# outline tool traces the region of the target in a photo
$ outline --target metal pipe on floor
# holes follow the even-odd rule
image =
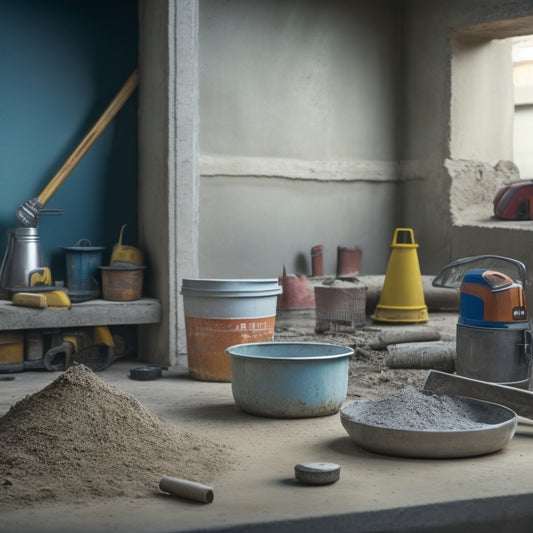
[[[429,311],[459,311],[460,299],[460,294],[458,289],[440,288],[432,286],[432,282],[435,276],[431,275],[422,275],[422,285],[425,303]],[[368,312],[373,312],[379,300],[384,283],[385,275],[363,275],[356,278],[367,287],[367,291],[366,308]]]
[[[160,481],[159,486],[161,490],[170,494],[201,502],[202,503],[210,503],[214,500],[214,495],[212,487],[191,481],[168,476],[164,476]]]

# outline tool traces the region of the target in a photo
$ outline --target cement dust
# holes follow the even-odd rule
[[[444,395],[439,395],[410,386],[406,386],[387,397],[377,401],[364,399],[347,406],[344,412],[346,416],[359,423],[390,429],[422,431],[471,431],[485,429],[492,425],[478,421],[480,410],[475,408],[469,403],[460,398]]]
[[[162,477],[168,475],[208,484],[230,467],[233,461],[231,450],[202,436],[182,431],[149,411],[131,396],[124,394],[104,382],[84,365],[72,367],[43,389],[15,404],[0,420],[0,507],[4,509],[49,503],[81,503],[91,499],[106,499],[114,497],[140,498],[153,496]]]

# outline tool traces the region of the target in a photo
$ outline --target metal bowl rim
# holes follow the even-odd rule
[[[289,361],[309,361],[344,358],[349,357],[354,354],[353,348],[335,344],[314,342],[301,342],[296,341],[292,342],[268,342],[246,343],[239,344],[228,347],[225,351],[232,357],[243,359],[258,360]],[[306,355],[290,357],[281,355],[279,356],[274,356],[251,354],[231,353],[238,348],[248,346],[274,346],[297,346],[335,347],[343,350],[343,353],[312,356]]]
[[[412,435],[420,434],[427,435],[440,435],[444,436],[454,434],[452,435],[468,434],[501,428],[517,422],[517,414],[511,409],[498,403],[457,395],[442,395],[448,397],[461,399],[476,404],[487,404],[492,406],[496,409],[506,412],[510,415],[508,419],[495,424],[485,423],[487,427],[482,427],[465,430],[445,430],[437,431],[428,429],[424,430],[418,430],[406,428],[404,429],[380,426],[360,422],[349,417],[345,412],[348,407],[361,401],[362,400],[351,402],[340,409],[341,422],[348,421],[358,425],[366,429],[383,432],[403,432]]]

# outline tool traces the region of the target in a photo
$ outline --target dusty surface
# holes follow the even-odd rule
[[[410,324],[400,325],[379,324],[368,321],[365,327],[352,332],[344,331],[340,327],[336,332],[333,328],[323,333],[315,334],[315,319],[313,311],[286,311],[276,321],[276,339],[281,340],[329,343],[352,347],[355,353],[350,362],[348,392],[348,397],[355,400],[360,398],[381,399],[409,384],[419,388],[423,383],[427,375],[427,369],[390,369],[386,363],[387,353],[386,347],[378,350],[370,347],[381,331],[390,330],[400,330],[407,333],[410,329],[419,330],[422,326],[436,332],[442,341],[454,341],[457,318],[455,313],[432,313],[427,324],[419,325]]]
[[[162,493],[157,486],[157,470],[145,489],[145,496],[140,497],[134,484],[125,496],[85,500],[80,504],[46,501],[12,510],[0,504],[0,532],[49,533],[129,533],[193,531],[336,531],[398,531],[401,524],[403,531],[441,531],[456,523],[456,530],[496,531],[511,527],[516,531],[529,531],[531,523],[531,476],[523,460],[530,456],[533,444],[533,422],[520,420],[514,439],[499,452],[478,457],[445,460],[390,457],[367,451],[356,446],[343,427],[339,415],[291,420],[256,417],[239,410],[234,402],[230,383],[201,382],[191,379],[183,365],[164,371],[161,379],[154,381],[135,381],[128,377],[130,369],[139,365],[139,361],[119,360],[98,375],[106,383],[135,398],[143,406],[182,432],[198,435],[235,451],[238,461],[214,480],[214,502],[207,505]],[[409,373],[383,368],[376,356],[366,361],[353,360],[350,382],[351,399],[388,394],[389,387],[401,387]],[[56,373],[28,371],[16,375],[13,381],[0,382],[0,415],[7,413],[10,407],[28,395],[37,392],[57,378]],[[294,478],[294,465],[314,461],[332,462],[341,465],[341,479],[332,485],[317,487],[304,486]],[[280,336],[314,338],[312,321],[306,320],[302,325],[280,321]],[[371,331],[331,335],[331,340],[355,343],[356,337],[370,338]],[[522,528],[516,526],[517,509],[515,497],[529,519]],[[451,313],[438,327],[454,331],[457,314]],[[488,521],[502,518],[495,526],[482,528]],[[437,315],[431,314],[429,325],[437,324]],[[164,475],[176,475],[177,470],[168,468]],[[328,341],[330,336],[321,335],[315,340]],[[493,497],[513,498],[495,503]],[[383,371],[388,380],[374,378]]]
[[[99,376],[84,366],[76,366],[61,374],[47,373],[42,377],[53,380],[45,387],[19,400],[0,418],[0,434],[2,438],[0,453],[0,503],[4,509],[41,505],[45,502],[80,503],[85,501],[120,497],[143,498],[152,494],[162,476],[167,474],[208,484],[239,462],[232,448],[210,440],[206,435],[183,430],[177,425],[168,423],[144,407],[133,397],[104,382]],[[355,348],[349,371],[348,401],[362,398],[381,399],[408,385],[421,386],[427,374],[427,369],[393,369],[388,367],[386,346],[375,349],[376,340],[382,331],[401,332],[409,337],[415,329],[435,331],[438,338],[449,338],[455,332],[455,315],[432,315],[430,324],[422,326],[395,326],[370,324],[355,331],[328,330],[320,334],[315,333],[315,312],[287,312],[277,320],[276,339],[338,344]],[[26,373],[18,378],[31,377]]]

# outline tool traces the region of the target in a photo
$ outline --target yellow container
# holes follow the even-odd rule
[[[426,322],[428,318],[428,312],[424,297],[422,281],[417,252],[418,244],[415,243],[413,230],[409,228],[396,228],[391,246],[392,250],[387,269],[382,292],[375,312],[371,317],[374,321],[398,323]]]
[[[10,333],[0,333],[0,369],[2,364],[23,363],[24,357],[24,343],[22,334]]]
[[[141,250],[132,246],[122,244],[123,235],[126,224],[121,227],[118,243],[113,246],[110,262],[110,265],[125,263],[130,264],[143,265],[144,260],[144,256]]]

